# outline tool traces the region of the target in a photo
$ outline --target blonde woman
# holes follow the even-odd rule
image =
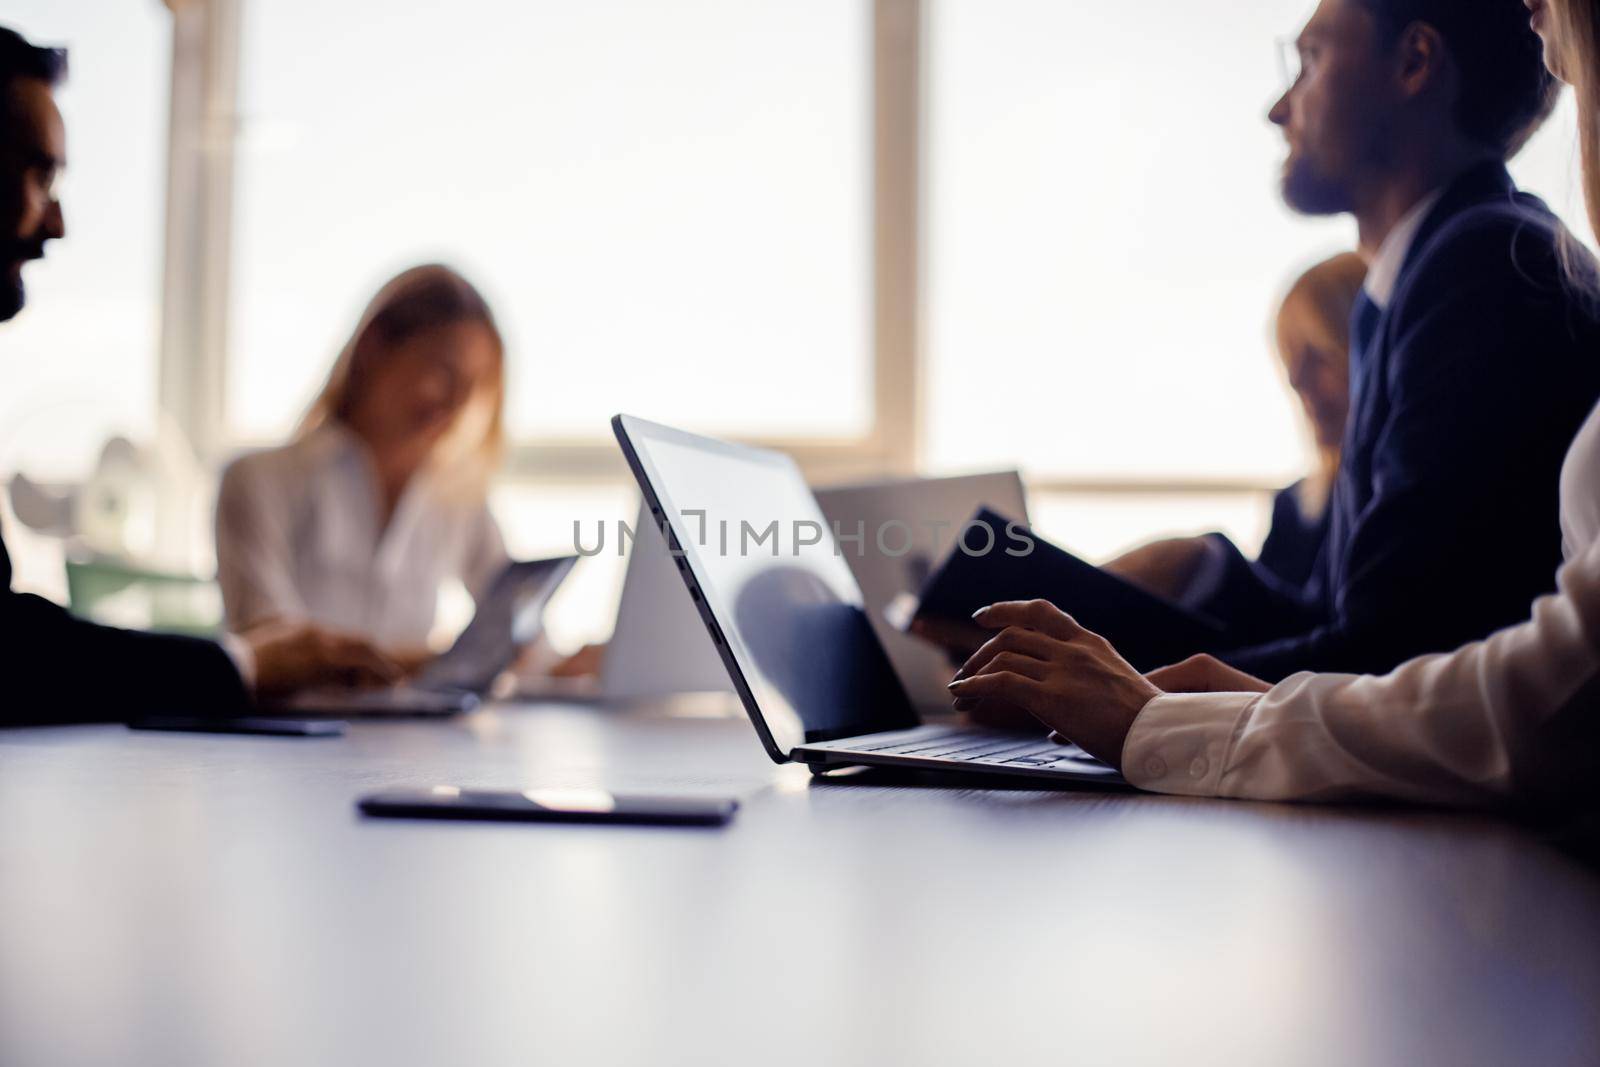
[[[1276,324],[1277,353],[1289,384],[1301,404],[1316,452],[1316,466],[1306,477],[1277,496],[1270,530],[1257,561],[1284,581],[1298,584],[1309,578],[1324,537],[1328,500],[1340,466],[1341,448],[1349,407],[1349,372],[1350,318],[1366,274],[1366,262],[1356,253],[1346,253],[1317,264],[1296,280],[1282,302]]]
[[[1361,256],[1348,252],[1315,265],[1295,280],[1280,306],[1275,327],[1277,357],[1304,412],[1317,455],[1316,469],[1275,497],[1270,528],[1256,563],[1291,588],[1309,580],[1325,535],[1327,502],[1340,462],[1340,450],[1349,404],[1349,322],[1367,268]],[[1210,552],[1227,550],[1220,535],[1163,539],[1130,551],[1105,565],[1107,569],[1168,598],[1187,602],[1196,599],[1194,588]]]
[[[447,266],[427,265],[405,271],[384,286],[365,309],[323,388],[288,445],[235,460],[223,476],[216,517],[218,569],[229,629],[239,631],[267,620],[305,621],[366,637],[406,661],[420,661],[435,620],[436,600],[442,585],[458,580],[476,595],[506,563],[506,550],[486,498],[488,479],[502,452],[505,346],[488,304],[472,285]]]
[[[1045,602],[996,604],[980,613],[980,623],[997,635],[966,664],[952,687],[959,707],[985,718],[1025,712],[1117,767],[1136,785],[1161,792],[1278,800],[1390,799],[1461,806],[1521,805],[1590,811],[1600,799],[1600,407],[1596,407],[1570,446],[1560,478],[1560,525],[1566,561],[1558,576],[1558,592],[1534,602],[1531,620],[1451,653],[1417,657],[1384,676],[1301,673],[1272,686],[1205,656],[1141,677],[1106,643]],[[1585,193],[1592,227],[1600,232],[1600,3],[1595,0],[1525,0],[1551,72],[1576,87]],[[1595,288],[1594,263],[1568,243],[1560,250],[1567,276],[1552,268],[1550,248],[1517,263],[1554,285]],[[1404,35],[1435,50],[1439,36],[1407,27]],[[1523,358],[1540,358],[1535,346]]]

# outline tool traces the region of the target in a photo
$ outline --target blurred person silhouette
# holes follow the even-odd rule
[[[1366,275],[1366,263],[1357,253],[1344,253],[1315,265],[1297,278],[1281,302],[1275,325],[1276,354],[1289,385],[1300,402],[1316,453],[1315,469],[1274,497],[1269,532],[1254,564],[1276,580],[1293,587],[1302,586],[1311,578],[1327,534],[1328,504],[1337,474],[1349,407],[1349,321]],[[1170,538],[1136,548],[1105,564],[1105,568],[1172,600],[1185,603],[1209,553],[1220,551],[1224,534]]]
[[[366,308],[289,444],[236,459],[222,477],[216,514],[218,572],[229,626],[246,627],[270,620],[305,621],[362,634],[411,668],[426,660],[440,590],[458,580],[476,598],[509,562],[499,526],[488,507],[488,482],[502,455],[506,348],[490,307],[477,288],[450,267],[432,264],[410,268],[384,284]]]
[[[158,714],[226,717],[250,712],[254,694],[273,695],[329,682],[382,683],[397,677],[397,666],[360,640],[308,625],[271,623],[244,628],[217,641],[130,631],[88,623],[41,597],[13,592],[11,559],[0,539],[0,652],[6,664],[0,696],[0,725],[123,720]],[[34,46],[13,30],[0,26],[0,258],[0,321],[15,318],[27,303],[23,275],[27,263],[43,257],[48,242],[66,237],[66,227],[57,182],[66,165],[65,125],[53,94],[66,72],[65,51]]]

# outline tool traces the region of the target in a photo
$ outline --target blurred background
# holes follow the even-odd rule
[[[70,236],[29,270],[30,309],[0,334],[0,479],[19,473],[58,495],[105,475],[107,440],[126,437],[141,476],[163,482],[145,498],[114,501],[131,561],[174,576],[209,576],[209,510],[220,466],[242,450],[286,439],[372,292],[399,268],[429,259],[453,263],[488,294],[509,340],[511,451],[493,500],[515,554],[570,552],[574,525],[632,519],[635,496],[607,426],[616,411],[789,449],[817,482],[1020,467],[1040,531],[1092,559],[1158,534],[1220,529],[1252,549],[1265,533],[1271,493],[1308,470],[1312,449],[1272,353],[1271,317],[1289,280],[1312,262],[1355,245],[1353,224],[1292,216],[1276,195],[1283,142],[1263,116],[1284,88],[1275,43],[1298,32],[1311,0],[1252,0],[1221,20],[1191,0],[1099,5],[1066,0],[414,0],[2,0],[0,22],[71,51],[71,77],[60,94],[71,151],[64,200]],[[1550,123],[1512,168],[1585,238],[1570,119]],[[551,626],[567,645],[607,636],[623,567],[610,553],[589,561],[563,594]],[[71,542],[17,522],[4,516],[21,586],[64,600]],[[471,603],[453,589],[441,617],[460,625]]]

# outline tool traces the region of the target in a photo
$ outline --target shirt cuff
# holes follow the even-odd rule
[[[1134,721],[1122,750],[1123,775],[1132,785],[1148,791],[1194,796],[1220,796],[1222,779],[1234,743],[1250,713],[1263,694],[1245,693],[1164,694],[1150,701]]]
[[[254,692],[256,685],[257,666],[254,651],[244,639],[233,633],[224,633],[219,640],[219,644],[232,661],[238,672],[247,691]]]

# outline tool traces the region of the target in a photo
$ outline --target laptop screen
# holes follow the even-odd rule
[[[828,523],[792,460],[780,454],[701,438],[627,416],[616,417],[614,428],[654,515],[669,527],[669,547],[675,547],[711,620],[712,637],[770,753],[785,760],[799,744],[914,726],[919,722],[867,617],[860,589]]]

